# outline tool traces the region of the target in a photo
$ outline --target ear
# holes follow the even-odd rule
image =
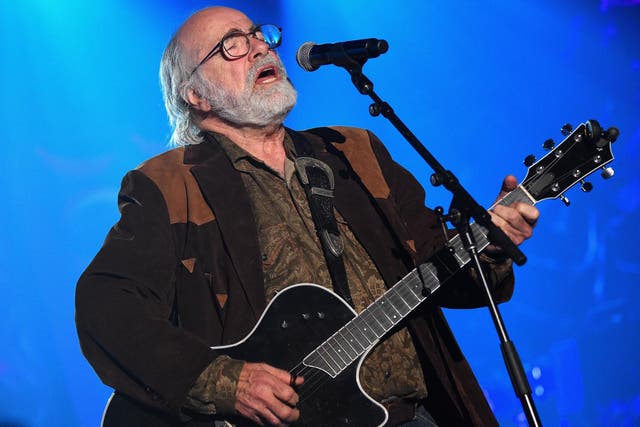
[[[207,113],[211,111],[211,106],[209,102],[199,94],[192,88],[188,88],[185,101],[195,109],[203,113]]]

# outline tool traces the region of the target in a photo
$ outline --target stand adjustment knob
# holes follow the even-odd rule
[[[433,173],[430,177],[430,182],[432,186],[437,187],[441,185],[442,185],[443,182],[441,176],[437,173]]]

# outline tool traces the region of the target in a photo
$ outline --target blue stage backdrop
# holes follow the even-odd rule
[[[345,71],[330,65],[310,74],[296,67],[295,49],[306,40],[321,43],[372,37],[387,39],[390,50],[364,67],[379,92],[448,169],[452,169],[478,200],[490,206],[504,174],[525,175],[522,159],[530,153],[542,156],[541,142],[551,137],[560,140],[560,126],[596,118],[605,126],[618,125],[622,134],[614,145],[616,177],[605,182],[595,175],[593,192],[570,191],[571,207],[554,200],[539,205],[542,215],[535,237],[522,246],[530,261],[517,269],[517,288],[512,301],[502,306],[503,314],[522,356],[544,424],[563,426],[640,426],[640,371],[636,365],[640,319],[638,313],[640,262],[638,254],[640,188],[640,6],[631,0],[509,1],[491,2],[328,0],[322,2],[298,1],[232,2],[259,22],[274,22],[284,27],[284,42],[279,51],[299,92],[299,104],[286,122],[293,129],[338,123],[369,128],[378,134],[398,161],[414,173],[427,188],[429,205],[449,205],[449,195],[428,185],[430,171],[384,119],[368,116],[369,100],[355,92]],[[156,76],[162,49],[179,23],[205,3],[199,1],[25,0],[0,3],[1,62],[0,139],[2,143],[3,235],[0,245],[2,300],[0,336],[0,427],[97,426],[110,390],[100,382],[80,353],[74,326],[74,290],[76,280],[98,250],[108,229],[117,220],[116,195],[122,175],[145,159],[166,149],[169,132]],[[487,310],[447,311],[447,315],[502,425],[526,425],[518,399],[514,397]]]

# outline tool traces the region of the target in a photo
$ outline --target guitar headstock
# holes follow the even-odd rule
[[[614,159],[611,146],[618,136],[619,132],[617,128],[612,127],[604,131],[596,120],[590,120],[574,129],[569,125],[563,126],[562,132],[566,137],[562,142],[554,147],[553,140],[547,140],[542,147],[551,150],[545,156],[534,163],[534,156],[529,156],[525,159],[525,163],[529,168],[526,176],[520,185],[526,190],[536,203],[545,199],[559,198],[568,206],[569,201],[564,194],[569,188],[580,182],[583,191],[589,192],[594,186],[584,179],[600,168],[602,177],[607,179],[613,176],[613,169],[605,166]]]

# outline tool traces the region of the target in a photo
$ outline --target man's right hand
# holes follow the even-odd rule
[[[301,414],[296,407],[299,399],[298,395],[291,385],[292,375],[288,372],[263,363],[245,363],[240,373],[237,385],[235,408],[239,414],[250,419],[260,425],[285,426],[296,421]],[[302,377],[295,377],[295,386],[301,385],[304,381]]]

